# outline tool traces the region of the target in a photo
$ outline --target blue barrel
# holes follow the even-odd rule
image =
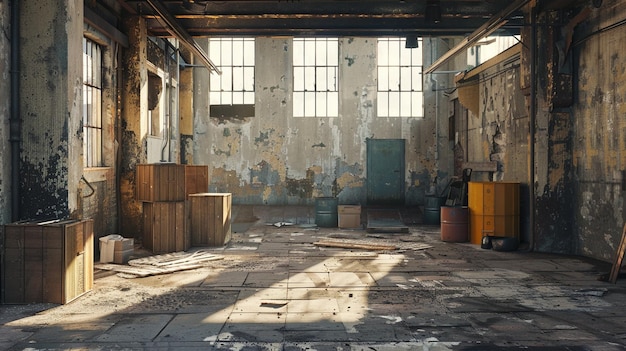
[[[338,227],[338,199],[333,197],[321,197],[316,199],[315,210],[315,222],[318,227]]]
[[[425,203],[423,217],[423,224],[433,224],[437,225],[441,223],[440,222],[441,210],[440,211],[441,206],[445,204],[446,198],[437,196],[425,196]]]

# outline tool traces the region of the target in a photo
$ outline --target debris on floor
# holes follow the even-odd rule
[[[312,243],[317,246],[327,247],[342,248],[352,249],[375,250],[389,251],[397,249],[397,246],[393,245],[377,244],[360,242],[352,240],[353,241],[343,240],[334,239],[332,240],[323,240]]]
[[[95,269],[108,270],[116,272],[118,276],[126,278],[134,278],[171,273],[179,271],[195,269],[204,266],[206,262],[224,259],[223,257],[210,252],[202,250],[191,252],[177,252],[145,257],[137,259],[129,260],[128,265],[110,264],[96,264]]]

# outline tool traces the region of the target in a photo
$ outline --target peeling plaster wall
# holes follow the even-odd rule
[[[467,126],[466,135],[462,140],[462,148],[467,150],[467,161],[476,162],[497,161],[497,172],[473,172],[471,179],[475,181],[508,181],[520,183],[520,199],[527,204],[521,206],[520,217],[521,226],[520,233],[522,241],[529,241],[529,215],[527,203],[529,198],[528,179],[529,152],[528,143],[529,127],[528,108],[520,87],[520,55],[516,54],[495,64],[491,61],[492,66],[486,69],[473,80],[465,84],[477,84],[479,88],[479,110],[477,115],[468,110],[466,122],[462,120],[457,125],[462,127]],[[519,50],[518,46],[509,50]]]
[[[620,239],[625,218],[624,207],[626,160],[626,55],[626,28],[623,24],[609,30],[604,29],[623,19],[626,15],[626,8],[622,1],[604,1],[599,9],[593,9],[590,17],[581,31],[580,45],[573,47],[574,54],[577,59],[575,81],[578,82],[571,126],[573,130],[573,165],[576,178],[576,201],[575,212],[577,240],[575,244],[577,253],[607,261],[613,260]]]
[[[21,94],[20,110],[23,122],[22,136],[20,194],[21,218],[26,219],[65,218],[78,215],[79,183],[82,171],[82,130],[81,126],[82,96],[82,61],[83,1],[69,1],[57,2],[20,1],[21,58],[20,62]]]
[[[10,96],[11,98],[10,83],[11,45],[9,39],[11,31],[10,20],[10,15],[11,11],[8,2],[0,2],[0,25],[5,35],[0,36],[0,136],[0,226],[11,221],[11,191],[10,187],[11,181],[10,175],[11,171],[11,149],[9,141]]]
[[[340,109],[338,118],[293,118],[292,113],[292,63],[291,38],[256,38],[256,61],[255,71],[256,117],[234,120],[219,120],[208,117],[208,103],[206,95],[194,93],[194,164],[209,164],[211,191],[233,193],[233,202],[243,204],[312,204],[315,197],[328,196],[338,197],[339,203],[366,203],[366,138],[406,138],[406,201],[408,205],[421,204],[425,193],[436,177],[450,173],[452,162],[447,162],[446,145],[435,147],[435,124],[433,116],[437,108],[443,110],[447,105],[437,104],[432,96],[426,98],[427,118],[380,118],[376,116],[376,38],[340,38],[340,84]],[[206,72],[194,72],[194,92],[207,91],[209,77]],[[444,160],[442,170],[437,156]],[[439,130],[447,130],[447,126],[442,123]],[[447,135],[442,133],[439,138],[447,140]]]

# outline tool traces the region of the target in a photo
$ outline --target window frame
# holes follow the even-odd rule
[[[339,37],[317,37],[311,38],[299,37],[292,40],[293,97],[293,116],[298,118],[323,117],[339,117]],[[309,54],[312,49],[314,54]]]
[[[256,39],[253,37],[219,37],[208,39],[209,51],[212,61],[223,72],[219,75],[211,75],[209,86],[209,101],[211,106],[254,106],[255,102],[255,53]],[[241,55],[237,55],[237,51],[240,51]],[[234,79],[238,77],[241,79]]]
[[[398,37],[377,38],[377,116],[385,118],[424,118],[424,96],[422,38],[418,38],[418,48],[411,49],[405,47],[405,39]]]
[[[83,114],[82,118],[83,128],[83,163],[85,168],[96,168],[105,167],[104,152],[104,123],[103,100],[104,91],[103,74],[105,47],[99,43],[87,37],[83,37],[83,77],[82,81],[83,97]]]

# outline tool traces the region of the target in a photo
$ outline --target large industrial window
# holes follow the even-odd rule
[[[253,117],[255,97],[254,92],[255,54],[255,38],[210,38],[209,43],[209,54],[213,62],[222,71],[222,75],[212,74],[210,78],[210,112],[212,117]]]
[[[102,147],[103,140],[102,136],[103,132],[102,127],[102,49],[100,45],[86,38],[83,38],[83,144],[84,167],[96,167],[103,166]]]
[[[339,101],[338,90],[338,38],[293,38],[293,113],[294,117],[338,117],[338,105]]]
[[[421,37],[418,41],[418,48],[405,48],[405,40],[401,38],[379,38],[378,43],[378,49],[377,56],[378,60],[377,75],[378,84],[377,95],[377,117],[423,117],[423,96],[422,63]]]

